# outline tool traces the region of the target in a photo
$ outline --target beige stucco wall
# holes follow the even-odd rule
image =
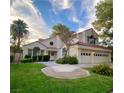
[[[72,56],[78,57],[78,48],[75,46],[71,46],[69,50],[69,55]]]

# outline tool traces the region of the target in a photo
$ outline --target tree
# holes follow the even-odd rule
[[[29,31],[26,29],[28,28],[26,23],[22,20],[19,19],[12,22],[14,23],[11,24],[10,31],[10,41],[12,45],[11,44],[10,51],[12,50],[14,54],[14,62],[19,63],[20,59],[20,53],[17,53],[22,51],[22,50],[20,46],[25,37],[27,37]]]
[[[96,30],[101,31],[103,32],[100,34],[101,39],[104,40],[101,42],[105,45],[110,46],[108,47],[113,46],[113,39],[112,41],[113,37],[113,1],[111,0],[103,0],[105,1],[100,1],[96,6],[96,16],[97,18],[92,24]]]
[[[11,33],[10,31],[11,39],[12,44],[18,48],[20,48],[20,46],[22,42],[22,41],[27,35],[29,31],[26,29],[28,28],[26,23],[22,20],[19,19],[14,21],[13,22],[11,25],[10,29]]]
[[[73,32],[69,30],[69,28],[62,24],[58,24],[54,26],[53,25],[53,29],[52,36],[60,35],[59,36],[62,41],[63,41],[66,46],[66,52],[65,56],[70,53],[68,51],[70,47],[72,42],[73,42]]]

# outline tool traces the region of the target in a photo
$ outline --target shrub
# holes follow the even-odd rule
[[[78,64],[78,61],[76,57],[69,57],[69,64]]]
[[[50,56],[48,55],[44,55],[43,57],[43,61],[49,61],[50,60]]]
[[[110,76],[114,75],[113,74],[113,69],[112,69],[106,64],[99,64],[101,65],[97,65],[92,68],[92,71],[98,74]]]
[[[44,56],[38,56],[38,61],[42,61],[43,57]]]
[[[66,62],[64,58],[58,58],[60,59],[56,60],[57,63],[62,64],[66,64]]]
[[[37,56],[32,56],[33,63],[34,62],[38,61],[37,60]]]
[[[29,55],[25,55],[25,58],[31,58],[31,56]]]
[[[10,58],[10,63],[13,63],[14,59],[14,56],[11,55]]]
[[[78,61],[76,57],[69,56],[65,56],[67,57],[60,58],[56,61],[57,63],[62,64],[78,64]]]
[[[32,58],[23,58],[25,59],[21,59],[21,63],[28,63],[32,62]]]

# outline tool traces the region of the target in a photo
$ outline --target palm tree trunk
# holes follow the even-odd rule
[[[20,46],[20,37],[18,37],[18,42],[17,47],[19,50]]]
[[[18,39],[17,45],[16,58],[16,62],[17,64],[20,63],[20,50],[19,52],[20,48],[20,34],[19,32]]]

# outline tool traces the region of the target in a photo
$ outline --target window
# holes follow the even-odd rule
[[[44,50],[41,50],[41,55],[44,55]]]
[[[96,37],[95,39],[93,35],[87,37],[87,42],[90,44],[95,44],[96,40]]]
[[[92,55],[89,53],[81,53],[81,55],[88,56]]]
[[[50,45],[53,46],[53,41],[52,42],[51,40]]]
[[[28,49],[28,55],[31,56],[32,56],[32,49]]]

